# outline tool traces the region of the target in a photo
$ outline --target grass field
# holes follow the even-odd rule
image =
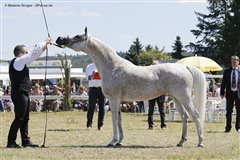
[[[190,122],[188,124],[188,140],[182,148],[176,147],[176,146],[181,136],[181,127],[182,125],[180,121],[174,122],[167,122],[167,128],[164,130],[160,129],[159,116],[157,115],[154,116],[155,122],[155,127],[152,131],[147,129],[147,114],[135,114],[123,113],[123,127],[125,135],[123,142],[123,147],[119,148],[111,148],[105,147],[112,138],[112,125],[111,114],[110,112],[106,113],[104,127],[102,131],[97,131],[97,112],[94,116],[94,125],[92,129],[88,131],[86,129],[86,112],[72,111],[70,112],[66,112],[48,113],[48,124],[46,144],[46,148],[33,148],[9,149],[5,148],[7,141],[7,136],[9,128],[14,116],[14,113],[0,113],[0,120],[1,126],[0,131],[1,141],[0,145],[1,151],[1,160],[43,160],[52,159],[56,160],[69,159],[178,159],[196,159],[200,160],[213,159],[219,160],[220,159],[240,159],[240,134],[236,132],[234,127],[230,133],[224,133],[225,120],[212,123],[205,123],[204,140],[205,147],[203,148],[196,147],[198,139],[194,123]],[[45,124],[45,113],[34,113],[32,112],[30,116],[30,122],[29,133],[33,142],[42,145],[43,141],[44,128]],[[17,143],[20,144],[20,133],[17,139]],[[235,122],[235,116],[233,118]]]

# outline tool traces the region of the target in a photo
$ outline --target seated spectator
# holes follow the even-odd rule
[[[51,91],[49,85],[45,85],[45,87],[44,85],[42,89],[44,97],[42,108],[42,111],[45,111],[50,109],[51,107],[50,108],[52,101],[53,100],[49,100],[45,99],[45,96],[47,96],[51,94]]]
[[[212,92],[208,91],[210,92],[207,92],[207,97],[212,97],[212,95],[213,97]]]
[[[220,93],[221,83],[216,83],[216,87],[217,87],[214,93],[214,96],[217,97],[221,97]]]
[[[0,111],[3,112],[4,111],[4,107],[1,99],[0,100]],[[4,89],[0,88],[0,96],[3,96],[4,94],[3,90]]]
[[[106,101],[104,108],[105,112],[107,112],[111,110],[110,108],[109,101],[107,98]]]
[[[43,88],[43,94],[46,95],[50,95],[51,91],[50,92],[50,87],[47,85],[46,84]]]
[[[59,111],[60,109],[61,103],[62,105],[62,100],[60,99],[55,99],[57,100],[53,100],[51,104],[53,111]],[[51,93],[51,95],[56,95],[63,96],[62,92],[61,92],[59,87],[56,85],[55,86],[54,84],[53,89]]]
[[[9,111],[14,112],[14,105],[11,99],[6,99],[2,101],[4,102],[3,103],[5,107],[5,110]],[[4,95],[11,95],[11,87],[9,86],[8,85],[5,91]]]
[[[79,86],[78,91],[74,94],[77,95],[82,96],[83,97],[88,96],[88,95],[83,86]]]
[[[121,111],[124,112],[135,112],[136,108],[135,102],[130,102],[122,101],[121,105],[120,103]]]
[[[40,112],[42,110],[43,100],[44,99],[31,99],[31,109],[29,110]],[[31,95],[39,95],[43,96],[43,91],[41,89],[40,85],[37,83],[36,83],[33,88],[32,93],[31,91]]]
[[[84,100],[77,99],[73,100],[73,107],[79,109],[84,109],[82,110],[87,111],[88,101],[89,100]],[[84,90],[83,86],[79,86],[77,92],[76,91],[75,95],[79,95],[79,97],[87,97],[88,95],[86,91]]]

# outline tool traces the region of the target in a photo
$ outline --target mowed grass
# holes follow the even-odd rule
[[[112,148],[106,147],[112,138],[112,127],[111,112],[106,113],[104,127],[102,131],[97,131],[97,112],[95,112],[94,119],[94,124],[92,129],[88,131],[86,129],[86,112],[76,111],[72,111],[70,112],[52,112],[48,113],[48,120],[46,144],[46,148],[32,148],[10,149],[5,148],[7,141],[7,136],[11,122],[12,122],[14,115],[13,113],[0,113],[0,120],[1,126],[0,130],[1,138],[1,160],[43,160],[52,159],[56,160],[69,159],[178,159],[196,159],[200,160],[213,159],[236,159],[240,160],[240,134],[236,132],[234,127],[230,133],[224,133],[225,120],[212,123],[205,123],[204,140],[205,147],[203,148],[196,147],[198,140],[195,125],[191,122],[188,123],[188,140],[183,147],[176,147],[176,144],[180,141],[182,124],[180,121],[174,122],[168,122],[168,115],[166,115],[166,120],[167,128],[163,130],[160,128],[159,115],[154,115],[155,122],[155,126],[153,130],[148,130],[147,118],[147,114],[138,114],[122,113],[123,125],[125,136],[123,143],[123,147],[119,148]],[[31,112],[30,119],[29,133],[32,141],[42,146],[45,124],[45,113],[39,113]],[[20,138],[20,134],[18,134],[17,143],[21,144]],[[235,120],[235,116],[233,116],[234,122]]]

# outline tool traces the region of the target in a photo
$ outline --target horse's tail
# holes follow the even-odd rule
[[[202,122],[202,125],[204,125],[205,118],[205,114],[206,96],[206,79],[203,73],[203,72],[196,68],[191,66],[187,66],[188,69],[192,75],[193,79],[193,103],[199,113],[199,117],[201,122]]]

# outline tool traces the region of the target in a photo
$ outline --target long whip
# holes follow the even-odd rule
[[[48,36],[50,38],[49,30],[48,27],[46,18],[42,2],[42,0],[40,0],[42,11],[45,24]],[[40,146],[44,148],[45,146],[46,139],[47,125],[47,120],[48,122],[47,118],[48,118],[47,114],[48,110],[46,108],[46,113],[45,128],[43,142],[42,146]],[[48,53],[48,48],[46,48],[46,58],[45,63],[46,61],[45,66],[45,81],[44,79],[45,83],[45,88],[46,90],[47,80],[47,69]],[[46,92],[44,95],[44,102],[46,102]]]

